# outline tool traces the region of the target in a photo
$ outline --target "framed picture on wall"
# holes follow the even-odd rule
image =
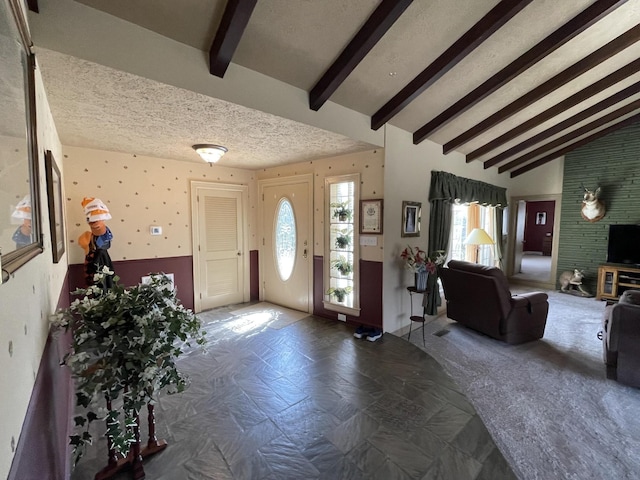
[[[49,212],[50,229],[52,248],[53,262],[58,263],[65,251],[64,224],[64,219],[62,189],[61,177],[60,172],[51,151],[47,150],[45,153],[45,171],[47,186],[47,192]]]
[[[421,202],[403,201],[402,210],[402,224],[401,237],[420,237],[421,206]]]
[[[546,223],[546,212],[537,212],[536,215],[536,225],[545,225]]]
[[[375,200],[360,200],[361,209],[360,214],[361,214],[360,229],[360,234],[382,234],[383,226],[383,199],[379,199]]]

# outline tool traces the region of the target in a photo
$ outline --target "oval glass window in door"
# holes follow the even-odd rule
[[[293,271],[295,262],[297,237],[295,218],[292,205],[288,199],[282,198],[279,202],[276,212],[276,217],[274,233],[275,237],[274,246],[274,257],[276,261],[277,270],[280,277],[283,281],[287,281],[290,277]]]

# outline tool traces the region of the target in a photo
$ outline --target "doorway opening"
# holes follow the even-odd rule
[[[510,281],[542,288],[555,289],[555,284],[557,261],[557,247],[559,227],[560,205],[560,195],[549,195],[545,196],[515,197],[510,200],[510,218],[509,253],[507,265],[507,274]]]

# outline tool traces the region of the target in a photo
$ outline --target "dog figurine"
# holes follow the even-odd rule
[[[575,291],[577,295],[584,296],[591,296],[587,291],[583,289],[582,285],[582,281],[584,277],[584,272],[575,268],[573,272],[569,271],[562,272],[559,277],[559,282],[561,287],[561,291],[565,293],[572,293]]]

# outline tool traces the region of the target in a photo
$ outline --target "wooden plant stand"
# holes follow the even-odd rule
[[[134,480],[139,480],[145,478],[145,472],[143,466],[143,460],[163,450],[167,447],[167,442],[163,440],[158,442],[155,431],[155,425],[154,406],[150,404],[147,405],[148,415],[148,430],[149,436],[146,447],[141,448],[140,435],[139,429],[140,425],[140,420],[138,414],[133,429],[135,441],[131,446],[129,452],[126,457],[118,459],[116,452],[112,447],[111,440],[108,439],[108,464],[94,476],[95,480],[105,480],[113,478],[117,473],[123,470],[128,469],[132,470]],[[107,408],[111,411],[111,400],[107,398]]]

